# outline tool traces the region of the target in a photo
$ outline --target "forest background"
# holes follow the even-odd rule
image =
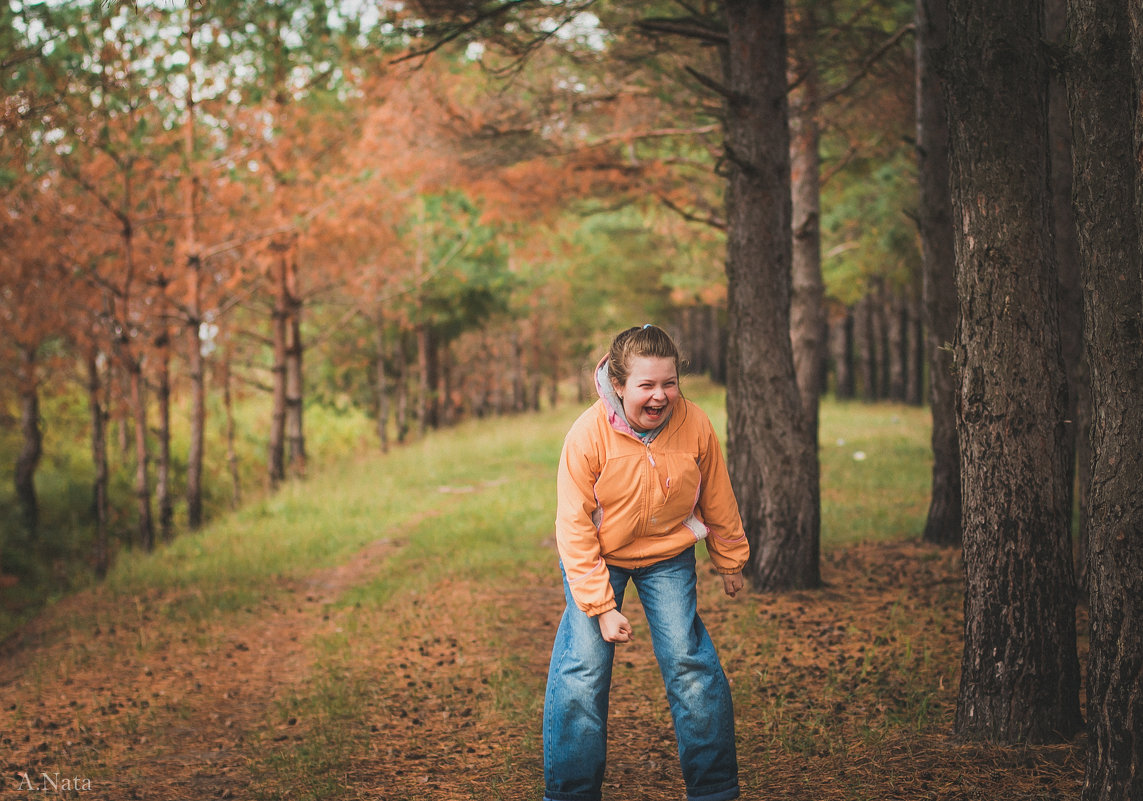
[[[1070,2],[1065,36],[1062,3],[944,4],[527,2],[496,3],[6,4],[3,13],[5,244],[0,260],[4,441],[15,468],[0,556],[10,593],[31,603],[104,574],[121,547],[150,548],[298,477],[324,437],[336,449],[338,422],[367,411],[381,449],[467,418],[523,412],[589,394],[584,372],[611,332],[632,322],[655,321],[677,334],[693,370],[727,383],[728,458],[754,554],[748,573],[757,591],[820,585],[818,422],[821,393],[932,404],[934,476],[925,540],[965,548],[965,645],[955,727],[960,735],[1019,742],[1067,739],[1082,728],[1075,630],[1075,580],[1091,589],[1090,740],[1086,798],[1138,793],[1140,746],[1125,734],[1140,699],[1136,618],[1140,564],[1137,436],[1125,425],[1138,402],[1140,287],[1130,140],[1135,79],[1127,10]],[[1069,528],[1078,519],[1078,577]]]

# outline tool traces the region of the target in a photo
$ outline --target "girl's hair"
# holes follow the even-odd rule
[[[673,360],[677,373],[681,373],[680,355],[677,346],[666,332],[657,326],[648,324],[627,329],[618,334],[612,342],[608,353],[609,371],[611,378],[621,387],[625,385],[630,373],[631,361],[635,357],[667,358]]]

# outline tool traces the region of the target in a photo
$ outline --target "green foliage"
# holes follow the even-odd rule
[[[409,221],[408,238],[417,242],[424,250],[422,267],[413,278],[420,283],[411,317],[415,322],[428,324],[444,341],[453,340],[463,332],[477,326],[492,315],[507,310],[507,299],[517,281],[508,268],[503,242],[498,239],[494,228],[479,223],[480,209],[472,200],[459,191],[443,195],[429,195],[420,197],[421,211],[417,219]]]
[[[920,255],[915,219],[916,190],[915,167],[910,154],[902,151],[887,163],[868,160],[851,167],[842,178],[828,185],[823,191],[822,249],[823,253],[823,274],[827,295],[847,305],[852,305],[867,291],[870,277],[883,277],[900,286],[908,285],[912,276],[919,273]]]

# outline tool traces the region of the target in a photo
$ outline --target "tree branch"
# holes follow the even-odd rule
[[[867,76],[872,67],[903,38],[907,35],[915,32],[915,24],[910,23],[905,25],[893,34],[876,50],[865,60],[858,72],[840,87],[828,93],[821,98],[820,103],[827,103],[846,93]]]
[[[685,66],[684,69],[689,74],[704,87],[722,96],[732,103],[741,103],[744,99],[742,95],[734,92],[721,83],[689,66]]]
[[[390,64],[396,64],[415,59],[423,59],[470,32],[485,22],[497,18],[518,7],[536,2],[533,0],[507,0],[501,4],[479,12],[472,18],[463,22],[455,23],[455,27],[436,38],[428,45],[422,48],[413,50],[393,60]]]
[[[718,230],[726,231],[727,227],[726,221],[709,213],[705,216],[701,216],[692,212],[687,211],[662,194],[656,194],[660,201],[669,209],[680,215],[684,219],[688,221],[702,223]]]
[[[649,18],[638,21],[635,26],[648,33],[673,35],[699,40],[718,45],[727,45],[729,36],[725,30],[721,30],[705,23],[701,18],[694,17],[689,19],[671,18]]]

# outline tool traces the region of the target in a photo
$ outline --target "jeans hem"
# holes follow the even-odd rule
[[[740,788],[736,779],[731,785],[718,790],[708,792],[706,791],[698,793],[688,790],[687,795],[688,801],[728,801],[739,798],[740,794]]]

